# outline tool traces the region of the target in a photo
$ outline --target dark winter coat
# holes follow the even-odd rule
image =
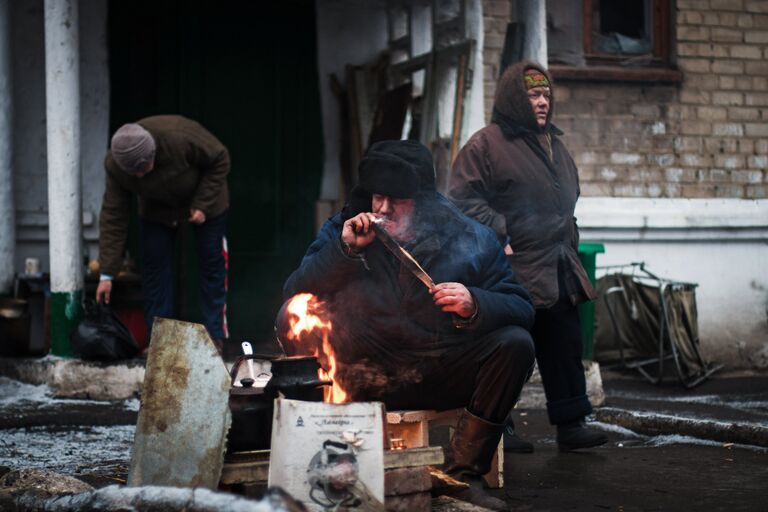
[[[366,373],[389,376],[391,382],[419,381],[419,366],[427,359],[436,358],[456,344],[469,343],[487,333],[504,326],[518,325],[527,329],[533,324],[534,310],[528,294],[516,281],[493,232],[459,213],[455,208],[434,200],[426,208],[423,202],[417,202],[416,232],[423,234],[405,246],[436,282],[460,282],[470,290],[478,307],[478,314],[472,323],[463,327],[456,327],[457,317],[441,311],[434,303],[425,285],[416,279],[377,239],[367,247],[361,259],[347,256],[341,247],[340,238],[343,222],[342,214],[337,214],[326,222],[317,238],[309,248],[300,266],[287,280],[283,291],[286,299],[300,292],[314,293],[327,302],[333,323],[332,339],[335,350],[347,373],[341,375],[342,381],[356,379],[355,387],[365,387],[354,373],[355,363],[363,362]]]
[[[100,217],[99,259],[102,273],[116,275],[120,268],[130,218],[132,195],[138,196],[139,216],[146,220],[174,227],[189,218],[191,208],[200,209],[209,218],[222,214],[229,207],[229,196],[226,178],[230,168],[230,160],[227,148],[213,135],[198,123],[182,116],[165,115],[148,117],[136,122],[155,138],[156,148],[155,161],[153,170],[141,178],[121,170],[108,151],[105,159],[106,185]]]
[[[574,212],[579,193],[578,171],[572,158],[559,137],[563,133],[548,122],[545,130],[538,130],[522,81],[523,63],[511,75],[520,77],[519,83],[499,85],[519,88],[514,95],[504,95],[502,90],[497,97],[496,106],[503,105],[506,112],[494,110],[493,123],[474,134],[459,153],[454,163],[449,185],[449,195],[464,213],[491,227],[502,245],[509,244],[514,252],[510,259],[515,275],[531,294],[536,307],[550,307],[560,298],[559,280],[565,284],[565,293],[574,305],[595,298],[595,292],[578,257],[578,229]],[[510,96],[514,99],[515,109],[507,108]]]

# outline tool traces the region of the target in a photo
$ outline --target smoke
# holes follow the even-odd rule
[[[368,359],[363,359],[353,363],[346,363],[341,365],[337,374],[341,387],[346,390],[356,399],[366,399],[382,397],[386,392],[395,391],[403,387],[421,382],[423,378],[422,373],[417,367],[387,368]]]
[[[408,273],[401,272],[400,262],[377,240],[364,251],[365,265],[350,266],[344,282],[330,283],[335,292],[321,298],[324,307],[313,312],[333,323],[328,339],[336,358],[337,368],[335,379],[354,399],[374,399],[401,388],[420,383],[436,362],[443,350],[446,336],[453,336],[453,324],[450,314],[444,313],[434,303],[426,286]],[[472,255],[476,248],[468,246],[473,237],[455,236],[467,228],[468,219],[445,197],[434,191],[417,196],[412,225],[414,237],[405,243],[405,247],[429,273],[431,260],[449,256],[441,254],[441,246],[450,240],[450,252]],[[317,330],[302,336],[301,347],[288,342],[281,332],[286,327],[285,305],[277,319],[277,333],[287,354],[312,353],[322,346],[322,333]],[[327,359],[319,349],[319,363],[328,371]],[[466,246],[457,247],[458,240],[469,239]]]

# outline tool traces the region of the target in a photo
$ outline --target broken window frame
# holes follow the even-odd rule
[[[552,63],[549,68],[555,78],[561,80],[642,82],[651,83],[681,83],[684,75],[674,66],[672,47],[672,33],[674,20],[672,0],[644,0],[650,3],[649,13],[651,17],[649,25],[652,31],[650,35],[652,51],[650,55],[636,56],[618,55],[593,51],[593,24],[592,15],[594,7],[600,0],[582,0],[582,47],[586,65],[577,66]]]
[[[388,0],[388,45],[392,62],[389,69],[390,86],[409,81],[415,82],[415,73],[423,72],[424,79],[422,91],[423,103],[421,121],[419,127],[419,140],[437,155],[437,145],[447,144],[447,162],[436,156],[436,188],[442,192],[447,186],[447,175],[462,143],[467,138],[468,126],[468,117],[465,113],[475,62],[475,40],[467,36],[467,0]],[[428,51],[414,55],[413,35],[414,7],[429,7],[431,23],[431,39]],[[398,29],[405,27],[405,33]],[[445,129],[450,123],[450,129]]]

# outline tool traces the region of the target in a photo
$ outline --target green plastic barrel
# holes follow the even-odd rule
[[[594,355],[594,344],[595,305],[593,301],[581,304],[578,309],[580,318],[583,348],[582,357],[585,360],[592,360]],[[594,286],[596,277],[596,255],[605,252],[604,245],[600,243],[584,242],[579,244],[579,258],[589,278]]]

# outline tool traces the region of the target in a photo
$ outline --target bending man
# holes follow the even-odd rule
[[[145,319],[150,330],[155,316],[174,318],[173,284],[173,269],[175,236],[180,225],[188,222],[193,226],[200,266],[202,322],[221,351],[221,342],[226,336],[226,249],[225,230],[229,198],[226,177],[230,169],[229,151],[217,138],[195,121],[176,115],[148,117],[121,127],[115,133],[105,159],[106,185],[100,217],[99,257],[101,276],[96,295],[98,301],[109,303],[113,278],[119,272],[125,247],[133,196],[138,196],[140,225],[142,290],[144,295]]]

